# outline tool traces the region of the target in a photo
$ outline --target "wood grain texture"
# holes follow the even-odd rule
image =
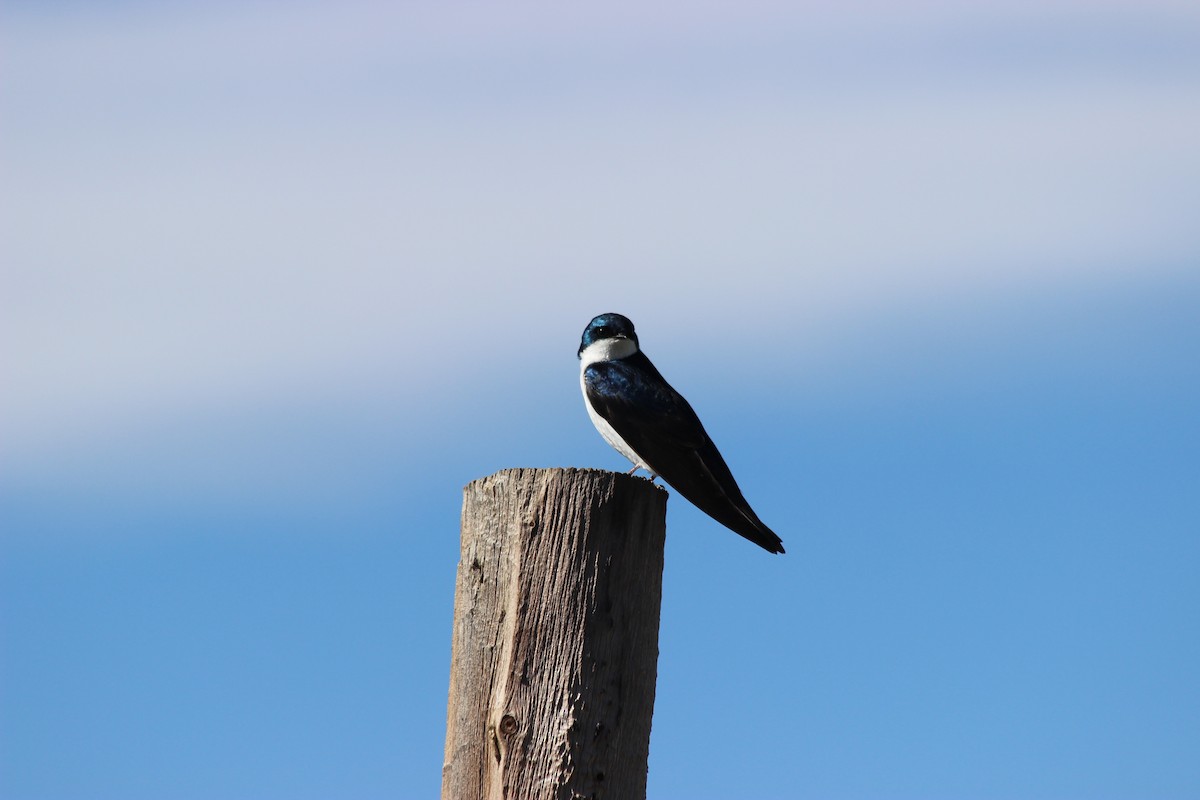
[[[464,490],[442,796],[443,800],[644,799],[649,741],[655,689],[667,492],[646,480],[606,471],[568,469],[509,469],[472,482]]]

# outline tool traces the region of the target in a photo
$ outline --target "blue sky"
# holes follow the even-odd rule
[[[538,4],[258,4],[6,4],[0,15],[0,794],[7,799],[427,797],[439,789],[461,486],[509,465],[626,468],[593,431],[579,399],[575,347],[591,315],[618,310],[636,321],[646,351],[698,410],[761,516],[783,536],[789,554],[772,559],[672,497],[649,791],[652,798],[1183,798],[1199,794],[1200,424],[1200,234],[1200,13],[1186,3],[782,4],[609,4],[595,11]]]

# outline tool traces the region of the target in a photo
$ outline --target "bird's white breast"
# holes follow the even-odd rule
[[[581,364],[580,383],[589,417],[600,434],[611,446],[638,467],[653,472],[649,466],[623,439],[612,427],[607,420],[594,409],[587,393],[585,378],[586,369],[593,364],[627,357],[638,351],[637,345],[630,339],[604,339],[591,344],[580,355]]]

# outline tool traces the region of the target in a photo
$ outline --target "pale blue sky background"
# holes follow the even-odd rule
[[[1190,798],[1200,794],[1200,68],[1200,11],[1194,3],[1050,2],[791,4],[392,4],[388,3],[4,3],[0,11],[0,789],[3,799],[430,798],[440,781],[461,486],[505,466],[625,467],[587,422],[577,386],[577,336],[593,314],[617,310],[635,319],[646,351],[698,410],[758,511],[784,538],[789,554],[771,558],[672,497],[649,791],[652,798]]]

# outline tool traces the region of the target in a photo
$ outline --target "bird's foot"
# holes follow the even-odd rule
[[[640,465],[636,465],[625,474],[632,476],[640,469],[645,469],[649,476],[648,480],[653,482],[657,479],[658,475],[651,471],[648,467],[644,467]]]

